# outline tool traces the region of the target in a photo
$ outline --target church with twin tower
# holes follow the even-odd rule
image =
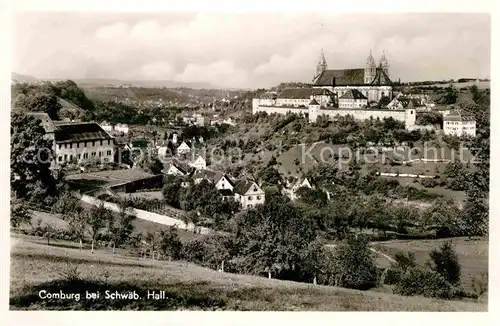
[[[332,70],[328,68],[324,54],[322,49],[319,61],[316,67],[316,71],[312,83],[314,88],[322,88],[330,90],[337,99],[350,90],[356,89],[368,99],[368,103],[379,102],[381,98],[385,96],[392,100],[392,82],[389,77],[389,63],[385,51],[383,52],[378,65],[377,65],[371,51],[371,49],[364,68],[338,69]]]

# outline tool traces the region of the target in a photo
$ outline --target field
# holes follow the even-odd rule
[[[488,240],[478,240],[470,241],[466,238],[456,238],[451,241],[455,247],[462,270],[461,285],[467,290],[472,290],[471,285],[471,277],[480,277],[482,273],[488,273]],[[392,256],[401,251],[410,251],[414,252],[418,263],[423,264],[429,259],[429,252],[434,249],[439,247],[445,239],[438,240],[429,240],[407,241],[401,240],[397,241],[383,242],[375,244],[374,247]]]
[[[80,252],[73,243],[56,241],[50,246],[43,245],[43,239],[12,235],[10,303],[11,310],[147,310],[281,310],[346,311],[487,311],[487,304],[469,302],[447,301],[417,297],[403,297],[390,294],[370,291],[364,292],[332,287],[268,279],[259,277],[221,273],[183,262],[177,262],[141,260],[121,252],[114,255],[108,250],[99,250],[93,255],[88,250]],[[40,299],[38,293],[42,290],[55,293],[61,291],[68,293],[100,292],[100,299],[87,300],[83,297],[79,300],[49,299]],[[105,290],[121,292],[134,291],[141,297],[136,300],[113,300],[104,298]],[[147,299],[147,291],[165,291],[166,299]]]
[[[36,225],[39,220],[40,222],[40,226],[50,225],[59,230],[66,230],[69,226],[67,221],[63,220],[61,216],[57,214],[53,214],[39,211],[32,211],[32,224]],[[138,233],[146,234],[150,232],[152,233],[162,231],[169,231],[169,226],[137,218],[132,221],[134,228],[133,234],[140,234]],[[204,236],[204,235],[181,229],[177,229],[177,232],[181,241],[185,241]],[[27,230],[31,229],[31,227],[27,225],[22,225],[24,226],[20,229]],[[84,207],[91,207],[90,204],[82,203]],[[118,217],[118,213],[112,213],[117,217]]]

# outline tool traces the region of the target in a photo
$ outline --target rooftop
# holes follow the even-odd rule
[[[242,180],[238,182],[237,182],[234,188],[234,192],[239,194],[242,195],[246,194],[249,190],[255,183],[253,181],[247,180]]]
[[[349,99],[364,100],[368,98],[359,91],[360,90],[354,89],[350,89],[344,93],[339,99]]]
[[[92,122],[65,122],[55,121],[54,124],[57,128],[55,131],[55,139],[57,143],[66,142],[79,142],[97,140],[113,139],[114,138],[105,131],[102,128],[99,124]]]
[[[288,88],[283,90],[282,90],[278,96],[278,98],[287,99],[310,99],[311,96],[324,95],[329,96],[333,96],[332,92],[326,89],[316,88]]]
[[[52,121],[47,113],[41,112],[28,112],[27,115],[32,116],[37,119],[41,120],[41,123],[46,133],[50,133],[55,132],[57,128],[53,121]]]
[[[472,115],[465,113],[462,112],[458,110],[452,110],[448,115],[444,116],[443,121],[475,121],[475,119]]]

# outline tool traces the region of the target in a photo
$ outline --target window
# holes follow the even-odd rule
[[[103,145],[103,141],[101,139],[100,141],[100,145],[102,146]]]
[[[70,160],[71,162],[73,158],[73,155],[71,155],[69,156]]]
[[[100,157],[102,156],[102,152],[100,150],[98,153],[99,158]]]
[[[256,192],[257,190],[256,186],[255,188],[254,186],[253,191]]]
[[[64,161],[68,160],[67,159],[67,154],[64,154]]]
[[[252,196],[248,196],[248,200],[251,201],[252,200]]]
[[[79,159],[81,159],[81,154],[78,154],[77,157]]]
[[[61,143],[60,145],[59,143],[59,149],[63,148],[62,147]]]
[[[84,159],[88,159],[88,153],[84,153],[84,157],[83,155]]]
[[[76,143],[76,147],[79,148],[79,143]]]
[[[97,156],[96,155],[96,152],[92,152],[91,155],[93,157]]]
[[[112,155],[112,151],[110,150],[107,151],[107,156],[111,156]]]
[[[59,156],[58,159],[60,163],[62,160],[62,156]]]
[[[69,146],[70,149],[72,149],[72,143],[70,143]]]
[[[64,144],[64,148],[66,149],[67,148],[67,144]]]
[[[92,141],[92,146],[95,146],[95,141]]]
[[[111,144],[111,140],[109,138],[108,140],[108,145],[110,145]]]
[[[260,200],[261,198],[261,196],[257,196],[257,200]]]

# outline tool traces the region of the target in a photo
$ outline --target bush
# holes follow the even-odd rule
[[[411,296],[419,295],[427,297],[433,297],[445,299],[450,299],[453,295],[453,290],[451,284],[447,282],[443,276],[436,272],[428,268],[417,266],[409,269],[406,273],[401,276],[394,289],[394,293],[397,294]]]
[[[457,285],[460,281],[461,269],[456,252],[452,246],[451,241],[446,241],[440,246],[439,250],[434,250],[430,252],[431,261],[430,265],[433,270],[441,275],[448,282],[453,285]]]
[[[435,179],[429,178],[423,178],[425,179],[421,179],[420,182],[424,187],[429,188],[433,188],[437,186],[438,186],[439,182]]]

